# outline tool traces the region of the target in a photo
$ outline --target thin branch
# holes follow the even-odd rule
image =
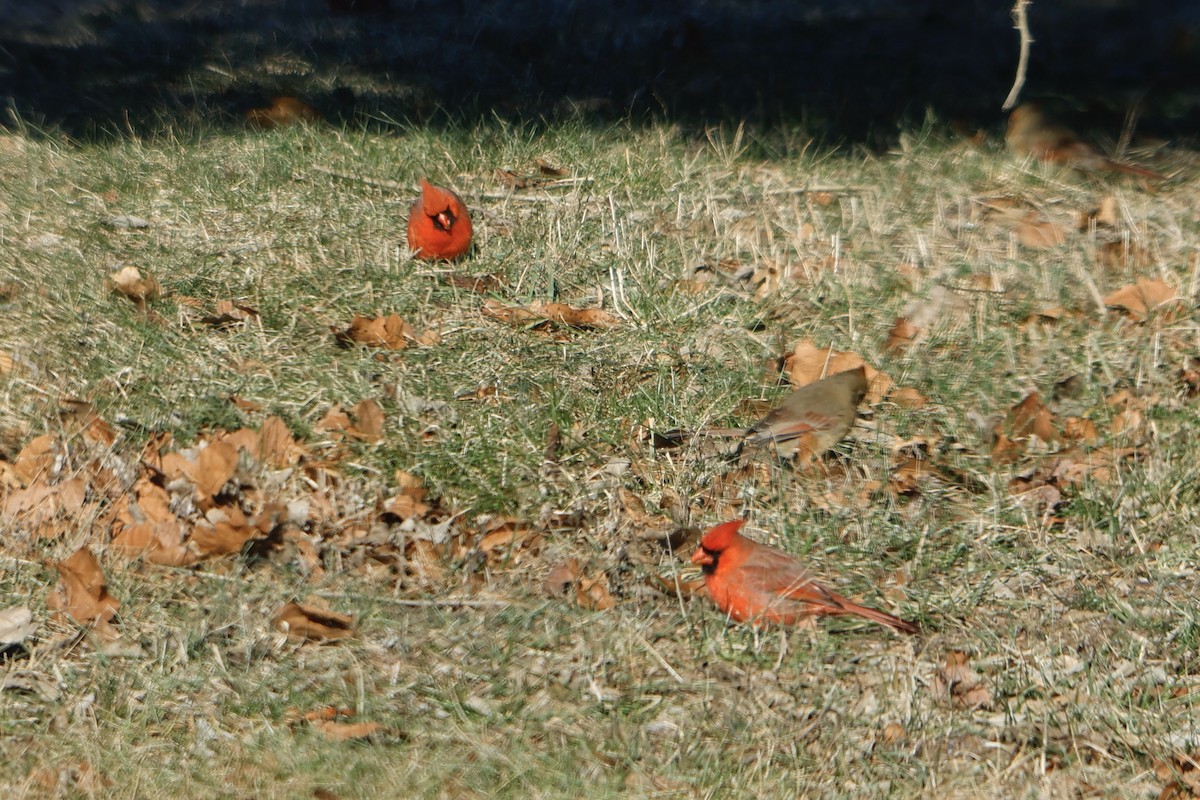
[[[1030,47],[1033,41],[1028,25],[1027,8],[1032,0],[1015,0],[1013,12],[1016,28],[1020,34],[1020,44],[1019,59],[1013,85],[1002,107],[1004,111],[1011,110],[1017,103],[1018,98],[1025,82],[1029,57]]]
[[[461,598],[417,599],[410,599],[374,596],[369,599],[379,602],[407,607],[453,608],[458,607],[481,608],[508,608],[512,607],[525,608],[525,606],[505,600],[495,599]],[[341,592],[318,591],[313,593],[327,599],[363,599],[367,595]]]

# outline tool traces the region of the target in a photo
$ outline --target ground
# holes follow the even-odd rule
[[[1200,615],[1195,602],[1197,535],[1197,155],[1186,142],[1135,137],[1123,156],[1167,175],[1163,182],[1028,163],[1004,150],[997,125],[973,138],[937,115],[895,131],[887,148],[833,147],[802,123],[607,121],[569,110],[552,120],[328,121],[262,131],[203,108],[127,133],[78,139],[25,119],[0,137],[0,387],[0,709],[0,786],[16,797],[1188,797],[1194,791]],[[920,624],[912,638],[854,619],[767,631],[731,624],[698,589],[689,557],[700,529],[741,514],[749,535],[791,551],[840,592]],[[666,430],[749,423],[802,380],[814,355],[879,371],[855,428],[827,454],[786,463],[765,452],[723,458],[700,441],[661,448]],[[475,252],[453,265],[412,260],[403,227],[419,176],[458,190],[474,216]],[[1110,153],[1122,130],[1119,114],[1087,134]]]

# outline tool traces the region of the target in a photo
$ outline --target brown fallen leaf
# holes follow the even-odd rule
[[[920,329],[905,317],[901,316],[895,319],[884,348],[889,352],[894,353],[901,352],[906,349],[915,341]]]
[[[417,338],[415,329],[398,315],[393,314],[377,318],[355,315],[347,329],[335,333],[335,337],[340,346],[347,347],[358,344],[370,347],[377,347],[392,350],[401,350],[407,348],[409,340]]]
[[[966,652],[952,650],[947,652],[945,661],[934,677],[933,686],[935,694],[943,698],[972,709],[991,707],[992,695],[980,676],[969,664],[969,656]]]
[[[543,582],[543,591],[547,594],[554,597],[562,596],[569,589],[574,587],[581,574],[579,559],[571,558],[554,566]]]
[[[351,412],[354,418],[354,424],[348,431],[351,436],[366,442],[378,442],[383,438],[384,412],[378,402],[370,398],[365,398],[354,406]]]
[[[236,471],[238,462],[238,451],[233,445],[223,441],[211,441],[199,453],[195,462],[185,462],[184,471],[194,484],[200,497],[206,499],[217,495],[233,476]]]
[[[161,286],[153,276],[143,276],[137,267],[129,265],[109,275],[109,280],[113,290],[133,301],[140,307],[144,307],[146,303],[159,297],[161,293]]]
[[[286,424],[280,417],[273,415],[264,421],[260,433],[260,451],[262,459],[268,464],[275,467],[285,467],[295,464],[303,454],[303,450],[296,441]]]
[[[383,505],[383,511],[403,521],[413,518],[420,518],[428,514],[432,507],[426,500],[428,491],[419,478],[403,470],[397,470],[394,476],[398,489],[396,494],[386,500]]]
[[[602,309],[592,308],[578,308],[559,303],[533,303],[528,308],[507,306],[495,300],[488,300],[483,305],[482,312],[484,316],[512,325],[526,325],[544,323],[554,323],[585,330],[614,328],[621,323],[618,317]]]
[[[1017,240],[1021,245],[1034,249],[1043,249],[1057,247],[1067,242],[1067,230],[1057,223],[1044,217],[1036,211],[1030,211],[1018,222],[1014,230]]]
[[[557,165],[545,158],[539,156],[535,161],[540,172],[545,175],[553,177],[565,177],[569,175],[569,171],[566,169]]]
[[[1034,391],[1013,407],[1003,420],[998,421],[992,430],[992,458],[999,460],[1005,460],[1019,455],[1024,449],[1023,443],[1032,435],[1046,444],[1055,444],[1061,439],[1054,416],[1042,400],[1039,393]]]
[[[576,597],[579,606],[586,609],[598,611],[610,609],[616,605],[616,601],[609,591],[606,577],[602,574],[594,578],[580,578],[576,586]]]
[[[800,387],[835,374],[853,370],[860,367],[864,368],[868,387],[865,400],[870,405],[874,405],[886,397],[892,386],[892,381],[887,375],[871,367],[861,356],[851,352],[842,352],[827,348],[816,347],[810,340],[801,340],[785,358],[783,368],[793,386]]]
[[[213,558],[240,553],[250,541],[264,538],[266,534],[257,527],[249,524],[243,519],[217,521],[215,524],[199,524],[194,527],[190,535],[190,541],[195,552],[202,559]]]
[[[1176,290],[1161,280],[1140,278],[1134,283],[1120,288],[1104,298],[1104,304],[1108,307],[1123,311],[1130,317],[1136,320],[1143,320],[1154,310],[1177,299]]]
[[[335,741],[344,741],[368,738],[384,730],[383,726],[376,722],[368,722],[346,723],[329,720],[316,720],[311,723],[312,727],[328,738]]]
[[[705,591],[705,580],[702,576],[688,580],[680,580],[655,573],[651,573],[647,579],[648,585],[671,596],[679,595],[683,597],[690,597],[695,596]]]
[[[69,617],[80,624],[93,626],[102,630],[107,630],[120,604],[108,591],[105,577],[98,561],[89,548],[85,547],[55,565],[59,575],[59,582],[47,600],[47,608]]]
[[[29,440],[17,455],[13,468],[13,473],[23,486],[29,486],[36,480],[45,481],[50,477],[50,473],[57,459],[61,446],[56,436],[52,434],[44,434]]]
[[[310,105],[292,96],[276,96],[271,99],[269,106],[247,110],[244,115],[247,122],[252,126],[262,129],[266,129],[318,122],[321,118],[320,113]]]
[[[450,286],[472,292],[483,294],[500,292],[506,288],[508,284],[506,279],[500,273],[491,273],[474,276],[447,274],[442,276],[442,281]]]
[[[326,642],[347,638],[353,634],[354,620],[352,616],[338,613],[311,605],[291,602],[281,608],[274,617],[275,627],[292,638],[310,641]]]

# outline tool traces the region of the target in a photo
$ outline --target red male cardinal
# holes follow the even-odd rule
[[[1116,161],[1105,157],[1068,128],[1055,124],[1049,120],[1036,103],[1028,103],[1019,106],[1011,112],[1006,132],[1005,139],[1010,150],[1021,156],[1030,156],[1042,161],[1063,164],[1080,170],[1093,172],[1102,170],[1117,171],[1154,179],[1166,179],[1163,175],[1144,168]]]
[[[416,257],[427,260],[453,260],[467,252],[471,246],[472,224],[466,207],[461,198],[451,190],[431,184],[423,177],[420,181],[422,195],[412,205],[408,222],[407,237],[409,248],[416,252]]]
[[[776,548],[758,543],[737,533],[745,521],[738,519],[718,525],[705,534],[690,561],[702,566],[708,593],[719,608],[736,621],[760,625],[767,623],[790,625],[816,615],[856,615],[891,627],[898,631],[912,634],[918,631],[916,625],[879,610],[859,605],[817,583],[795,558]]]

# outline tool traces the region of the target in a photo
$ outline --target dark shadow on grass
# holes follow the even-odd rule
[[[241,112],[279,93],[303,96],[333,121],[407,120],[423,123],[469,123],[497,115],[517,122],[583,114],[599,123],[665,118],[695,127],[745,119],[758,124],[802,124],[824,141],[886,143],[901,124],[919,123],[926,110],[976,126],[994,125],[1012,79],[1018,45],[1006,0],[812,0],[742,0],[666,2],[615,0],[518,0],[417,2],[405,0],[320,0],[180,3],[120,0],[63,0],[38,4],[0,0],[0,94],[11,108],[7,119],[83,137],[153,131],[197,115],[239,121]],[[1188,0],[1078,2],[1032,5],[1035,40],[1028,90],[1033,95],[1068,97],[1073,107],[1117,117],[1136,98],[1143,98],[1146,124],[1167,135],[1197,122],[1196,75],[1200,74],[1200,5]],[[356,4],[372,13],[345,13]]]

